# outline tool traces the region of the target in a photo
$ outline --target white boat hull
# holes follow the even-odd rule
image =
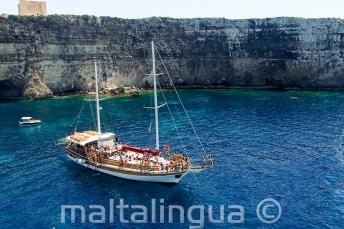
[[[122,173],[109,170],[97,167],[86,163],[84,159],[78,159],[71,156],[67,154],[68,158],[74,162],[82,166],[102,173],[121,178],[129,180],[142,181],[146,182],[167,183],[172,183],[176,184],[186,175],[192,171],[188,171],[178,174],[155,175],[135,175],[126,173]]]
[[[42,124],[42,122],[41,121],[37,121],[35,122],[19,122],[19,126],[36,126]]]

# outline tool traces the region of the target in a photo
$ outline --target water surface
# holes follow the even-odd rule
[[[221,204],[241,204],[245,209],[245,223],[240,225],[216,224],[206,223],[205,227],[278,228],[344,228],[344,155],[341,142],[344,120],[344,94],[332,92],[286,92],[239,90],[181,90],[181,96],[206,150],[213,153],[216,163],[213,169],[195,176],[187,176],[177,185],[150,184],[123,180],[96,173],[80,167],[67,160],[62,149],[54,145],[55,141],[73,131],[94,128],[94,121],[89,103],[84,101],[82,97],[62,98],[37,101],[12,101],[0,102],[0,224],[2,228],[76,228],[84,226],[92,228],[90,224],[60,224],[60,205],[65,204],[80,204],[86,206],[93,204],[102,204],[107,207],[110,199],[124,198],[127,204],[145,204],[149,206],[152,198],[164,198],[166,204],[178,204],[186,208],[199,204],[219,206]],[[146,146],[153,145],[153,137],[148,130],[153,119],[153,112],[142,107],[151,105],[152,98],[151,93],[138,97],[110,98],[102,102],[103,129],[116,132],[121,140],[131,144]],[[181,107],[177,105],[176,97],[166,91],[166,97],[176,120],[185,147],[190,156],[198,161],[201,148],[193,132]],[[257,217],[255,211],[258,203],[268,197],[276,199],[281,205],[283,213],[279,221],[271,225],[262,224]],[[182,151],[183,147],[177,135],[167,109],[160,110],[161,143],[171,145],[175,151]],[[43,120],[44,124],[37,127],[20,128],[16,122],[23,116],[32,116]],[[176,228],[173,224],[135,225],[135,227],[153,227]],[[121,225],[116,218],[114,225],[98,225],[96,228],[125,226],[129,229],[130,225]],[[84,103],[84,108],[79,119],[75,119]],[[181,226],[188,227],[188,222]]]

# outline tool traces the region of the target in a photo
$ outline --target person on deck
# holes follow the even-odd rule
[[[206,164],[206,159],[204,155],[202,155],[202,157],[201,164],[203,168]]]
[[[208,156],[208,165],[212,166],[213,165],[213,161],[211,153],[209,151]]]

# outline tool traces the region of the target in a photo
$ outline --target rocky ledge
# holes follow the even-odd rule
[[[121,87],[109,88],[101,88],[100,90],[100,94],[115,95],[124,95],[135,96],[139,96],[139,95],[142,90],[141,88],[133,87],[135,86],[129,87],[119,86]]]
[[[151,80],[149,76],[150,54],[150,41],[154,40],[161,55],[176,85],[180,87],[263,87],[285,89],[291,88],[316,90],[327,89],[338,90],[344,88],[344,19],[322,19],[276,18],[239,20],[214,19],[173,19],[169,18],[125,19],[104,17],[52,15],[45,17],[26,17],[12,16],[0,17],[0,97],[27,97],[34,98],[83,91],[92,91],[94,87],[92,58],[99,60],[99,71],[105,91],[116,94],[126,87],[151,88]],[[166,74],[160,78],[161,85],[169,85]],[[164,67],[159,61],[157,65],[159,71],[163,71]]]

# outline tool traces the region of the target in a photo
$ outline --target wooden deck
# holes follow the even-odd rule
[[[149,176],[153,176],[174,175],[181,175],[191,170],[191,169],[179,171],[180,172],[170,172],[158,170],[151,170],[149,165],[148,167],[123,163],[109,159],[100,159],[100,161],[99,162],[91,161],[85,157],[75,152],[70,149],[66,148],[67,154],[72,157],[76,159],[84,159],[86,163],[90,165],[95,167],[100,168],[114,172],[123,173],[132,175]]]

